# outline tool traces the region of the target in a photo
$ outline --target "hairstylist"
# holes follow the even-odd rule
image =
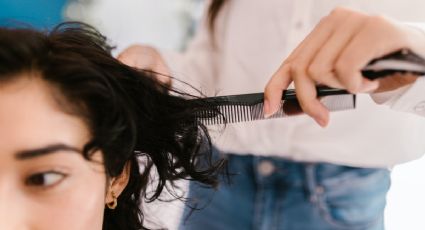
[[[417,158],[425,152],[425,143],[416,136],[425,136],[425,120],[378,106],[367,95],[359,95],[357,110],[336,113],[326,130],[321,128],[307,116],[228,125],[221,135],[215,138],[215,146],[228,157],[231,172],[236,173],[230,185],[223,184],[216,192],[201,188],[193,182],[190,187],[189,196],[201,210],[193,212],[187,221],[182,222],[181,229],[225,230],[244,229],[324,230],[343,229],[380,230],[384,228],[383,217],[386,196],[390,183],[388,167]],[[162,63],[170,68],[172,76],[196,86],[209,96],[261,92],[269,79],[283,61],[302,41],[320,20],[327,15],[338,5],[346,5],[372,13],[386,14],[401,20],[418,21],[425,20],[422,8],[425,7],[425,1],[415,1],[415,6],[407,6],[396,0],[375,1],[359,0],[242,0],[213,0],[209,6],[209,11],[196,36],[186,51],[181,54],[174,54],[142,46],[133,46],[118,57],[125,62],[144,68],[152,68],[153,63]],[[342,21],[347,29],[355,22],[350,16]],[[351,10],[333,10],[334,14],[356,14]],[[171,81],[176,88],[179,81]],[[280,91],[287,86],[278,85]],[[378,29],[371,36],[381,33]],[[143,66],[136,63],[151,64]]]
[[[386,103],[396,110],[405,111],[425,116],[425,79],[418,79],[414,76],[401,75],[388,77],[384,79],[373,81],[363,78],[360,71],[369,61],[401,49],[408,49],[421,56],[425,56],[425,31],[410,25],[400,23],[381,16],[373,16],[345,9],[339,9],[334,11],[320,22],[302,43],[288,57],[267,85],[266,92],[266,102],[269,106],[265,109],[265,113],[269,115],[275,112],[278,108],[282,90],[287,88],[290,83],[294,81],[298,97],[304,111],[324,127],[329,121],[329,113],[316,98],[314,86],[319,83],[334,87],[347,89],[353,93],[372,93],[372,97],[378,104]]]

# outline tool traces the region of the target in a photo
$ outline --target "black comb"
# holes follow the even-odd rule
[[[264,93],[254,93],[252,94],[246,94],[203,98],[194,100],[210,106],[197,113],[198,121],[206,125],[211,125],[252,121],[265,119],[263,109]],[[425,59],[405,49],[399,51],[371,61],[362,71],[363,76],[372,80],[389,76],[396,74],[413,74],[419,76],[425,75]],[[356,95],[351,94],[345,90],[332,88],[324,86],[319,86],[316,88],[318,97],[323,104],[331,111],[338,111],[352,109],[356,108]],[[284,117],[298,115],[303,113],[296,97],[296,93],[294,89],[288,89],[283,92],[280,110],[267,119]]]

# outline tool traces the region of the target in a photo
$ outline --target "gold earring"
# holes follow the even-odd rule
[[[108,208],[113,210],[114,209],[117,207],[118,201],[117,203],[117,198],[114,191],[111,191],[111,195],[113,199],[113,201],[106,204]]]

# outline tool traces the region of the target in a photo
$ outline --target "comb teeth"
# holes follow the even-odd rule
[[[260,93],[254,94],[247,94],[199,99],[203,103],[209,104],[211,108],[206,108],[206,111],[202,111],[198,113],[198,120],[206,125],[210,125],[242,122],[265,119],[263,111],[263,103],[264,95]],[[395,73],[403,74],[408,73],[414,74],[418,76],[425,76],[425,59],[408,50],[404,49],[374,60],[369,63],[362,71],[363,76],[371,80],[384,77],[390,76]],[[339,111],[356,108],[356,96],[351,94],[345,90],[319,86],[317,88],[317,95],[321,98],[321,102],[331,111]],[[281,109],[270,118],[276,118],[303,114],[302,110],[296,98],[296,91],[289,89],[284,91],[281,104]],[[218,111],[222,114],[217,114]]]
[[[198,121],[206,125],[212,125],[243,122],[265,119],[263,109],[264,94],[260,93],[255,93],[253,94],[248,94],[225,96],[197,99],[196,101],[207,107],[197,113]],[[352,109],[355,105],[355,98],[345,90],[335,89],[327,87],[318,87],[317,92],[324,104],[330,111],[334,111],[346,109]],[[277,118],[296,115],[303,114],[302,110],[299,104],[294,90],[285,90],[282,96],[281,107],[275,114],[267,119]]]
[[[258,120],[264,120],[263,102],[259,102],[254,104],[229,102],[217,105],[215,109],[221,113],[214,115],[213,110],[204,111],[198,116],[198,120],[205,125],[214,125],[236,123],[253,121]],[[355,109],[355,95],[347,94],[341,95],[325,96],[320,99],[323,104],[331,111],[338,111],[351,109]],[[290,99],[286,100],[281,100],[280,109],[272,116],[266,119],[280,118],[304,114],[296,99]]]

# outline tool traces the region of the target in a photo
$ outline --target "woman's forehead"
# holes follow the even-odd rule
[[[78,117],[67,114],[60,109],[55,100],[49,85],[39,78],[22,76],[15,78],[19,80],[10,81],[4,84],[0,87],[0,152],[7,151],[15,151],[15,148],[30,148],[53,143],[66,143],[76,145],[83,145],[88,142],[89,134],[88,129],[83,121]]]

